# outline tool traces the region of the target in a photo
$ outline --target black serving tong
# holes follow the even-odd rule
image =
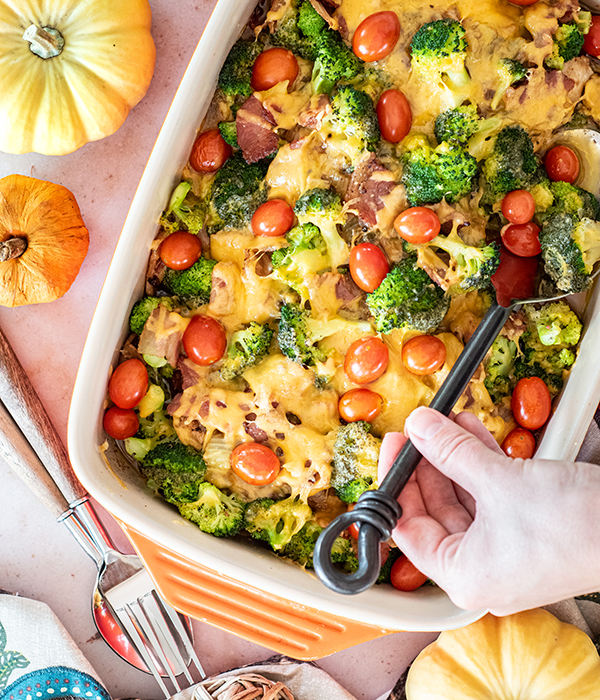
[[[324,584],[335,592],[343,594],[355,594],[365,591],[374,584],[379,574],[381,565],[380,543],[389,540],[402,511],[397,499],[422,457],[409,439],[397,455],[390,470],[377,490],[368,490],[361,495],[353,510],[345,513],[333,520],[321,534],[316,544],[313,557],[315,573]],[[538,297],[503,299],[498,291],[498,300],[493,303],[469,340],[429,406],[445,415],[449,415],[509,317],[523,305],[558,300],[569,295],[548,287],[548,280],[543,279],[537,281]],[[354,523],[360,525],[357,544],[359,567],[355,573],[347,574],[336,567],[331,560],[332,545],[341,532]],[[596,264],[592,277],[600,273],[600,264]],[[514,293],[526,297],[528,292],[515,289]]]

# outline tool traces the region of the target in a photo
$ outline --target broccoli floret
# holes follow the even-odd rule
[[[315,57],[312,78],[313,91],[317,94],[330,94],[338,82],[342,80],[351,80],[360,74],[362,67],[362,62],[344,42],[338,32],[328,29],[319,34],[314,38],[315,44]]]
[[[294,535],[296,535],[313,516],[311,508],[305,503],[296,497],[289,497],[279,501],[275,501],[269,498],[264,498],[253,501],[246,507],[244,528],[255,538],[268,542],[274,550],[280,550],[288,544]]]
[[[206,465],[201,453],[189,446],[184,445],[177,438],[159,443],[145,455],[140,466],[142,474],[146,477],[149,487],[157,491],[169,502],[176,504],[195,501],[198,497],[200,485],[203,481],[206,470]]]
[[[477,172],[477,160],[464,149],[444,142],[433,150],[424,139],[416,139],[403,157],[403,172],[402,181],[406,187],[409,203],[413,206],[437,203],[445,199],[449,202],[455,202],[475,190],[475,176]]]
[[[596,219],[600,218],[600,207],[596,198],[592,193],[567,182],[557,181],[549,184],[550,191],[554,199],[552,204],[541,218],[542,220],[555,214],[564,213],[570,214],[582,218]]]
[[[304,192],[295,203],[294,210],[300,225],[310,223],[318,227],[327,247],[332,268],[335,269],[340,266],[348,263],[349,257],[348,245],[341,237],[337,228],[338,223],[342,223],[342,204],[339,196],[334,190],[322,188],[314,188]]]
[[[526,70],[523,64],[518,61],[513,59],[504,58],[499,61],[497,68],[498,80],[498,87],[491,103],[491,108],[496,110],[509,87],[518,82],[525,79],[526,75]]]
[[[369,424],[363,421],[359,421],[339,427],[333,449],[333,457],[330,483],[339,499],[348,503],[354,503],[364,491],[373,488],[377,488],[377,467],[381,441],[369,433]]]
[[[542,221],[547,215],[555,201],[555,198],[551,188],[552,184],[549,179],[543,178],[529,190],[535,202],[535,207],[536,211],[535,216],[538,221]]]
[[[262,325],[256,322],[252,322],[245,328],[234,332],[229,343],[227,354],[220,372],[223,379],[230,380],[240,375],[248,368],[257,364],[265,357],[268,352],[273,334],[273,330],[267,325]]]
[[[436,139],[439,143],[446,142],[450,144],[466,147],[469,140],[479,129],[480,119],[477,113],[477,108],[473,105],[464,105],[447,110],[436,117],[434,129]]]
[[[218,127],[221,135],[225,142],[231,146],[236,149],[239,148],[237,140],[237,125],[235,121],[227,122],[223,121],[218,123]]]
[[[318,14],[307,0],[299,2],[292,2],[283,16],[278,21],[274,32],[270,35],[269,40],[271,44],[285,48],[307,60],[314,61],[316,57],[315,37],[327,28],[327,23]]]
[[[434,284],[425,271],[416,265],[416,256],[411,255],[403,259],[392,268],[378,288],[367,296],[367,303],[376,323],[376,329],[386,334],[395,328],[407,327],[426,332],[433,330],[441,323],[448,309],[449,301],[441,288]]]
[[[473,105],[463,105],[446,111],[437,116],[434,129],[436,138],[440,143],[446,143],[466,149],[475,160],[479,160],[487,156],[491,148],[492,137],[502,128],[502,120],[496,116],[484,120],[477,115],[477,108]]]
[[[449,266],[451,275],[456,278],[457,283],[462,290],[485,289],[490,286],[492,276],[500,265],[500,247],[498,243],[494,242],[478,247],[466,244],[454,231],[447,236],[438,236],[427,245],[445,250],[450,256]]]
[[[328,25],[324,18],[315,10],[313,6],[308,0],[305,0],[299,4],[298,13],[298,27],[305,37],[316,37],[328,29]]]
[[[528,318],[535,326],[541,343],[546,346],[559,345],[574,346],[578,344],[582,330],[582,324],[577,315],[565,301],[560,300],[544,305],[539,310],[527,305],[526,309]]]
[[[332,113],[330,121],[335,130],[341,131],[345,136],[360,139],[364,148],[373,151],[380,138],[380,132],[378,118],[371,98],[368,94],[349,85],[342,85],[335,89],[331,99]]]
[[[411,42],[411,62],[413,70],[419,73],[424,80],[442,82],[453,91],[459,91],[465,88],[471,81],[464,64],[468,46],[465,36],[465,30],[459,22],[451,19],[441,19],[423,25],[414,36]]]
[[[327,320],[320,320],[311,317],[309,311],[296,304],[286,304],[281,309],[278,332],[278,343],[283,354],[294,361],[304,366],[314,367],[316,363],[323,362],[328,358],[326,352],[317,346],[317,342],[337,332],[353,328],[369,332],[371,328],[369,322],[354,321],[338,318]]]
[[[509,396],[512,392],[513,384],[510,377],[514,367],[517,353],[517,346],[515,342],[501,335],[499,335],[494,342],[491,349],[491,354],[485,367],[485,375],[484,384],[490,395],[494,403],[499,403],[505,396]]]
[[[209,209],[208,218],[209,234],[225,228],[236,229],[247,227],[255,211],[267,198],[267,188],[264,178],[268,168],[268,163],[263,160],[249,165],[244,159],[242,153],[238,151],[231,156],[215,175],[209,197]]]
[[[510,191],[518,189],[527,189],[531,185],[535,184],[539,175],[539,164],[534,153],[532,141],[526,131],[520,126],[507,126],[500,131],[495,140],[492,152],[483,165],[483,172],[486,179],[486,191],[485,195],[486,203],[493,203]]]
[[[375,583],[377,584],[390,583],[390,579],[391,571],[392,567],[395,562],[401,555],[401,551],[396,547],[391,547],[389,550],[388,556],[385,562],[382,564],[379,575]]]
[[[209,303],[212,284],[212,273],[213,269],[216,264],[215,260],[208,259],[201,257],[189,268],[185,270],[176,270],[169,268],[166,269],[162,282],[166,289],[172,294],[184,300],[194,301],[198,305]]]
[[[160,304],[171,310],[174,308],[174,301],[169,297],[161,296],[163,297],[146,296],[136,302],[132,308],[129,319],[129,325],[131,332],[141,335],[145,324],[152,313]]]
[[[514,381],[516,382],[523,378],[537,377],[543,380],[552,396],[556,396],[561,390],[564,384],[563,369],[568,369],[570,365],[560,368],[551,366],[546,355],[541,363],[530,359],[535,356],[535,352],[531,351],[526,353],[524,357],[518,357],[515,364],[514,373]]]
[[[231,49],[221,69],[218,79],[218,86],[226,97],[235,98],[236,96],[249,97],[253,91],[251,84],[252,67],[256,59],[261,52],[262,47],[255,42],[243,40],[238,40]]]
[[[308,521],[298,533],[293,536],[290,540],[279,552],[280,556],[295,562],[301,566],[308,568],[313,568],[313,553],[316,542],[323,529],[313,521]]]
[[[594,265],[600,258],[600,223],[587,218],[580,219],[573,215],[564,213],[552,216],[544,223],[540,235],[540,242],[545,270],[554,282],[559,290],[571,293],[575,293],[583,291],[591,285],[591,273]]]
[[[198,526],[200,530],[218,537],[232,537],[236,535],[244,524],[245,503],[234,495],[227,495],[211,483],[205,482],[199,485],[198,498],[192,502],[183,503],[178,506],[181,515]]]
[[[271,261],[273,268],[273,276],[287,284],[299,294],[303,302],[309,299],[310,295],[308,281],[310,277],[330,267],[327,246],[318,227],[313,224],[307,223],[292,228],[286,235],[287,247],[273,251]]]
[[[331,560],[336,566],[338,568],[348,574],[354,573],[359,568],[359,563],[351,541],[343,537],[339,537],[334,540],[331,550]]]
[[[525,377],[537,376],[545,382],[553,396],[562,389],[565,374],[575,362],[575,347],[580,338],[582,326],[577,316],[563,300],[545,305],[540,308],[525,307],[528,323],[526,331],[521,335],[519,342],[520,354],[515,363],[514,374],[516,380]]]
[[[207,212],[206,203],[191,192],[191,183],[183,181],[174,189],[168,207],[163,213],[160,219],[160,224],[163,229],[169,233],[171,233],[182,230],[186,230],[194,234],[198,234],[203,227]]]
[[[579,55],[583,47],[585,37],[583,32],[576,22],[571,22],[559,26],[554,36],[552,53],[545,59],[545,66],[550,69],[555,70],[562,70],[566,62]]]

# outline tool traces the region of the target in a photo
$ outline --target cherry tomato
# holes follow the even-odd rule
[[[281,466],[278,458],[272,450],[266,446],[258,443],[251,442],[238,445],[231,453],[231,467],[235,474],[247,483],[254,485],[266,485],[272,483],[276,478],[280,472]]]
[[[572,183],[577,179],[580,169],[580,163],[577,154],[571,149],[565,146],[556,146],[549,151],[544,160],[545,168],[549,178],[553,181],[562,181]]]
[[[368,16],[358,26],[353,37],[353,50],[356,56],[366,62],[372,62],[380,60],[389,54],[394,49],[400,33],[400,24],[396,13],[391,11],[381,11]]]
[[[501,447],[504,452],[510,457],[515,458],[528,459],[534,456],[536,445],[535,438],[531,432],[523,428],[516,428],[509,433],[504,440]]]
[[[501,204],[502,213],[508,221],[514,224],[525,224],[531,220],[535,212],[535,201],[532,195],[527,190],[514,190],[505,195]]]
[[[127,637],[116,622],[110,611],[104,603],[100,602],[99,604],[94,603],[93,612],[94,621],[99,632],[109,645],[113,648],[131,664],[141,670],[146,671],[147,667],[136,651]]]
[[[413,207],[406,210],[396,217],[394,223],[394,227],[399,236],[410,243],[415,244],[421,244],[432,240],[439,234],[441,227],[440,221],[436,213],[427,207]]]
[[[352,248],[350,255],[349,265],[352,278],[359,288],[366,292],[372,292],[378,287],[389,272],[389,265],[383,251],[376,245],[372,243],[363,243]]]
[[[365,388],[356,388],[350,390],[341,396],[338,405],[338,409],[341,417],[348,422],[362,421],[371,422],[380,414],[383,403],[382,397],[377,393]]]
[[[376,337],[366,337],[356,341],[351,345],[346,354],[344,362],[344,368],[347,375],[350,380],[357,384],[366,384],[374,381],[384,373],[387,368],[389,360],[389,350],[382,340]]]
[[[413,374],[422,376],[431,374],[442,368],[446,360],[446,348],[443,342],[440,338],[430,335],[420,335],[410,339],[402,346],[402,361],[406,369]]]
[[[136,358],[132,358],[124,362],[117,366],[110,378],[108,386],[108,391],[110,398],[117,407],[124,409],[131,409],[138,405],[138,404],[146,393],[148,388],[148,374],[144,363]]]
[[[410,131],[412,123],[412,113],[409,102],[405,96],[401,91],[394,89],[390,89],[382,93],[377,103],[376,109],[381,135],[383,138],[392,143],[400,143]]]
[[[103,422],[103,426],[108,435],[117,440],[124,440],[135,435],[139,427],[139,422],[137,414],[131,409],[124,409],[114,406],[105,411]]]
[[[257,236],[273,237],[285,235],[292,227],[294,223],[294,212],[292,208],[285,200],[279,199],[271,199],[259,206],[252,217],[251,226],[253,233]]]
[[[354,522],[348,527],[348,531],[352,538],[356,540],[358,539],[359,531],[359,527],[360,527],[358,523]],[[354,510],[356,504],[353,503],[348,505],[347,512]]]
[[[189,160],[192,168],[198,172],[215,172],[221,167],[232,154],[232,147],[224,141],[218,128],[209,130],[200,134],[193,145]]]
[[[517,382],[511,398],[511,407],[515,420],[520,426],[529,430],[535,430],[542,427],[549,418],[551,410],[551,395],[544,381],[538,377],[522,378]]]
[[[272,48],[264,51],[259,55],[255,62],[252,70],[251,85],[254,90],[259,91],[268,90],[280,82],[287,80],[289,88],[298,75],[299,68],[297,60],[292,52],[283,48]]]
[[[411,591],[416,589],[423,585],[429,578],[421,573],[403,553],[393,564],[390,573],[390,579],[392,586],[398,590],[405,591]]]
[[[584,37],[583,51],[588,54],[596,57],[600,57],[600,16],[593,14],[589,31]]]
[[[189,358],[195,363],[202,366],[207,366],[219,361],[225,352],[227,344],[226,334],[222,325],[215,319],[205,315],[199,314],[193,316],[183,335],[183,343],[184,349]]]
[[[201,243],[198,236],[184,231],[179,231],[171,234],[161,242],[158,252],[161,259],[166,266],[172,269],[179,270],[184,270],[190,268],[198,259],[202,251]]]
[[[501,262],[491,279],[492,283],[496,290],[498,303],[503,306],[508,306],[512,299],[525,299],[533,297],[535,277],[538,266],[538,257],[522,257],[513,254],[503,245],[500,252]]]
[[[524,224],[512,224],[506,227],[502,233],[502,242],[511,253],[521,257],[532,257],[540,254],[541,250],[539,239],[540,228],[534,222],[529,222]]]

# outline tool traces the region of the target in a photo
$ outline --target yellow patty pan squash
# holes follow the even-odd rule
[[[30,177],[15,174],[0,179],[0,305],[10,307],[53,301],[66,293],[75,279],[88,250],[89,236],[74,196],[68,189],[60,185]]]
[[[151,10],[146,0],[0,0],[0,84],[2,91],[0,102],[0,151],[14,154],[33,152],[49,155],[66,155],[89,142],[111,135],[122,125],[129,112],[145,95],[154,72],[155,49],[151,33]]]
[[[441,633],[438,639],[423,650],[415,660],[409,671],[406,686],[406,700],[598,700],[600,696],[600,658],[590,638],[575,626],[562,622],[544,609],[536,609],[500,618],[489,614],[464,628]]]

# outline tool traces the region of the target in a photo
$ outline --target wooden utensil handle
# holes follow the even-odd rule
[[[71,466],[66,449],[59,436],[26,373],[4,334],[0,328],[0,398],[15,422],[32,447],[69,504],[74,502],[87,495],[85,490],[76,477]]]
[[[53,481],[39,458],[21,432],[4,405],[0,401],[0,454],[40,500],[53,514],[57,518],[69,510],[69,505],[66,500]]]

